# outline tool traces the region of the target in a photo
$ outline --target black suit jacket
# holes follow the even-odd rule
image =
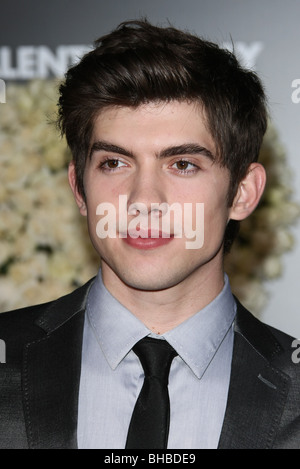
[[[46,304],[0,314],[0,338],[6,342],[6,363],[0,364],[0,448],[19,449],[27,448],[36,449],[71,449],[77,447],[77,421],[82,341],[86,299],[92,280],[84,286],[67,296]],[[219,444],[219,449],[300,449],[300,365],[295,365],[292,360],[292,338],[287,335],[261,323],[238,303],[231,376],[227,407]]]

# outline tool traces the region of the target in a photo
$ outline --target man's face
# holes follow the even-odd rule
[[[87,216],[90,235],[94,246],[101,257],[103,278],[107,283],[120,280],[123,284],[141,290],[162,290],[186,281],[192,275],[209,275],[222,268],[222,247],[224,232],[230,216],[230,209],[227,205],[227,195],[229,187],[229,172],[215,161],[215,145],[206,127],[200,106],[177,101],[168,103],[150,103],[134,108],[124,107],[108,108],[102,111],[95,122],[91,145],[91,157],[87,161],[84,175],[85,201],[80,212]],[[101,220],[106,222],[106,228],[114,226],[114,230],[103,235],[105,227]],[[167,212],[170,207],[176,208],[175,212]]]

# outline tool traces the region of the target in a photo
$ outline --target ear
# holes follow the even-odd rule
[[[264,168],[261,164],[257,163],[252,163],[249,167],[247,174],[244,179],[240,182],[237,193],[235,197],[234,201],[230,210],[230,214],[229,218],[235,220],[239,221],[244,219],[250,215],[255,209],[259,202],[264,190],[266,182],[266,173]]]
[[[87,211],[86,204],[84,198],[80,193],[78,190],[76,174],[74,161],[73,161],[69,164],[68,171],[68,175],[69,183],[73,193],[76,202],[79,208],[81,215],[85,216],[87,215]]]

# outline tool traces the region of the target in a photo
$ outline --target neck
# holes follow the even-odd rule
[[[196,271],[183,281],[178,284],[164,290],[152,291],[140,290],[127,285],[117,276],[111,271],[102,268],[103,283],[106,287],[115,298],[129,310],[151,330],[158,334],[162,334],[174,328],[195,314],[209,304],[220,293],[224,286],[224,272],[222,268],[216,269],[208,268],[200,272]]]

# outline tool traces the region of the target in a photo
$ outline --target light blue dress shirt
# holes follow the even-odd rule
[[[233,342],[233,324],[236,312],[236,304],[232,294],[226,274],[225,285],[221,293],[206,307],[172,330],[162,335],[156,336],[138,319],[112,296],[103,284],[100,270],[91,288],[88,298],[84,330],[78,416],[78,449],[120,449],[125,448],[127,433],[133,409],[144,380],[143,370],[138,358],[132,350],[136,342],[147,335],[169,341],[179,355],[172,362],[169,379],[170,410],[170,427],[168,445],[168,449],[217,449],[226,407],[230,376]]]

